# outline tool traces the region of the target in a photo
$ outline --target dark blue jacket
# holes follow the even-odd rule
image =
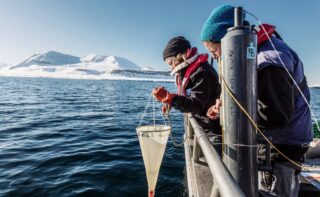
[[[301,88],[309,103],[310,101],[310,94],[304,74],[303,64],[296,53],[287,45],[282,40],[272,37],[272,42],[275,44],[276,52],[273,48],[270,42],[266,41],[258,47],[258,122],[259,126],[264,130],[266,135],[271,139],[274,144],[280,144],[299,145],[310,142],[313,137],[313,131],[310,111],[305,101],[299,92],[283,66],[282,62]],[[278,59],[277,52],[281,59]]]

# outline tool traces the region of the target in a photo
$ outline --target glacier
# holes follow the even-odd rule
[[[132,80],[155,81],[164,81],[171,82],[175,80],[170,75],[170,71],[156,70],[146,66],[142,68],[131,61],[125,58],[112,55],[103,55],[91,54],[80,57],[66,54],[55,51],[46,51],[41,53],[35,54],[15,65],[0,64],[0,76],[30,77],[58,78],[75,79],[94,79],[101,80],[105,79],[114,80]]]

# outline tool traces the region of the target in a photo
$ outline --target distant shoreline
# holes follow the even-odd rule
[[[0,75],[0,77],[18,78],[32,78],[49,79],[57,79],[74,80],[95,80],[99,81],[103,80],[114,81],[136,81],[161,82],[165,82],[172,83],[175,81],[172,79],[151,79],[145,78],[120,78],[122,77],[116,78],[118,77],[112,78],[76,78],[70,78],[64,77],[66,78],[60,77],[55,77],[37,76],[16,76],[4,75]]]

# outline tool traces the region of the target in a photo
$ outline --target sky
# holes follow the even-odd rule
[[[266,1],[258,0],[236,1],[206,0],[197,1],[187,0],[40,0],[0,0],[0,62],[11,64],[16,64],[33,54],[49,50],[53,50],[77,56],[83,56],[89,54],[95,54],[114,55],[127,58],[142,67],[149,66],[158,69],[168,69],[162,59],[162,52],[168,40],[175,36],[184,36],[202,53],[206,52],[200,40],[201,29],[206,19],[214,8],[222,4],[230,4],[234,6],[242,6],[247,10],[259,17],[262,22],[275,25],[282,38],[298,53],[305,66],[305,71],[309,84],[320,84],[320,65],[319,61],[320,49],[320,1],[315,0],[295,1],[284,0],[280,1],[272,0]],[[257,23],[253,18],[247,17],[250,22]]]

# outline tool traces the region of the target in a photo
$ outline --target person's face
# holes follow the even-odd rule
[[[217,58],[221,57],[221,43],[219,43],[208,41],[204,41],[203,44],[210,52],[214,59],[218,59]]]
[[[166,65],[167,63],[170,67],[171,65],[171,70],[173,70],[179,63],[176,57],[169,57],[165,59]]]

